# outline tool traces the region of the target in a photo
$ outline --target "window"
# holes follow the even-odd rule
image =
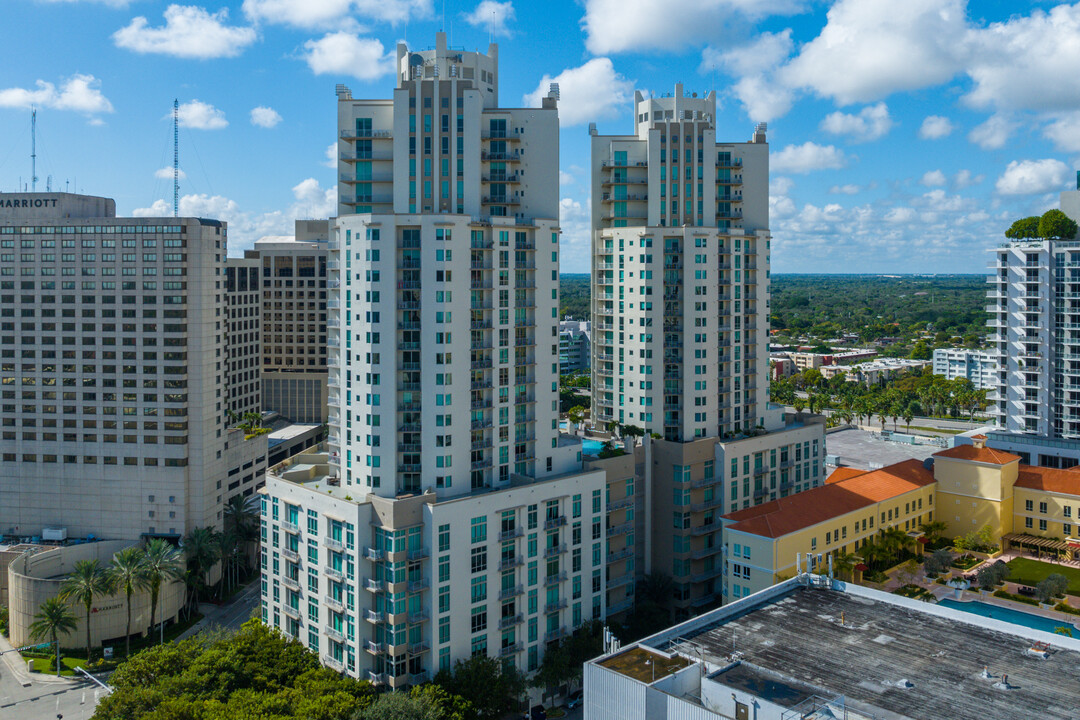
[[[486,517],[482,516],[471,519],[471,541],[474,543],[485,542],[487,537],[486,528]]]

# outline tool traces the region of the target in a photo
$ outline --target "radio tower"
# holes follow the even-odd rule
[[[32,152],[31,156],[32,160],[32,192],[36,192],[36,184],[37,180],[36,169],[36,108],[32,108]]]
[[[174,201],[173,205],[174,213],[174,217],[178,217],[178,125],[178,99],[174,99],[174,157],[173,170],[174,192]]]

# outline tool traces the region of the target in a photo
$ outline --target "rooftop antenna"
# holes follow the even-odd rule
[[[36,169],[36,108],[32,108],[32,151],[31,155],[32,163],[32,176],[31,178],[32,192],[36,192],[36,184],[37,180]]]
[[[178,217],[178,120],[178,99],[174,98],[174,153],[173,174],[174,194],[173,203],[174,217]]]

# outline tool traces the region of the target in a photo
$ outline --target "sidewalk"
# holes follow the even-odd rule
[[[59,684],[73,684],[72,678],[59,677],[40,673],[32,673],[28,671],[26,661],[22,658],[21,654],[13,651],[13,647],[5,636],[0,635],[0,652],[4,653],[0,658],[4,661],[13,677],[24,687],[30,686],[32,682],[39,682]]]
[[[198,622],[175,638],[175,643],[190,638],[211,627],[231,627],[248,619],[244,614],[242,606],[246,607],[249,615],[254,605],[252,601],[257,604],[261,588],[259,575],[255,575],[247,584],[238,591],[227,601],[219,605],[211,603],[199,603],[198,610],[204,616]]]

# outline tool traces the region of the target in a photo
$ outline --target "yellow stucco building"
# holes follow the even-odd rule
[[[946,523],[945,537],[958,537],[988,526],[996,543],[1080,559],[1080,467],[1064,470],[1021,465],[1020,457],[985,446],[985,437],[975,436],[970,445],[961,445],[936,453],[930,462],[910,460],[872,471],[839,468],[825,485],[722,517],[725,556],[724,587],[725,601],[754,593],[795,574],[797,559],[811,557],[816,562],[827,563],[828,555],[854,553],[879,534],[894,526],[917,538],[919,525],[936,520]]]

